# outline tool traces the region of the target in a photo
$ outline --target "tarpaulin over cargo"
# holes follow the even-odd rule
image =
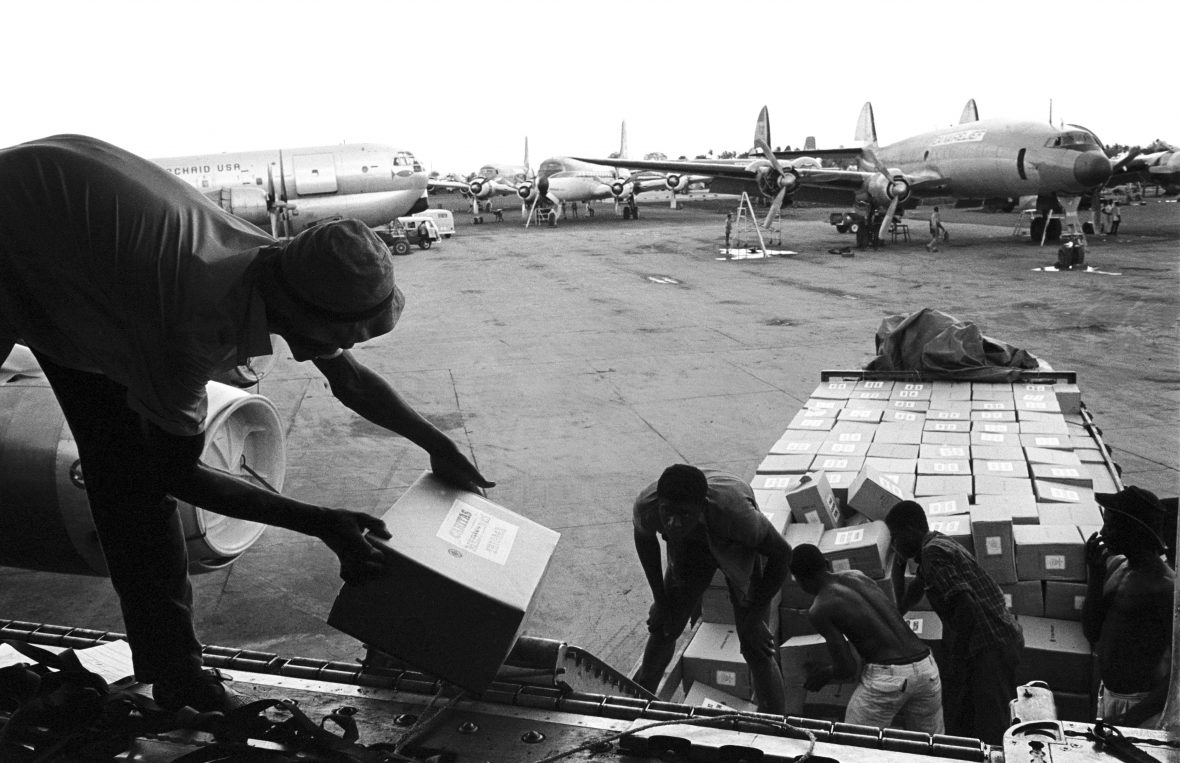
[[[915,313],[890,316],[882,321],[875,338],[877,354],[865,370],[888,371],[914,371],[924,378],[943,378],[967,381],[1013,381],[1025,369],[1045,368],[1036,357],[1026,351],[984,336],[976,325],[931,308],[926,308]]]

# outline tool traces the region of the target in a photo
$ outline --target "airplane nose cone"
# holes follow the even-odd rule
[[[1091,188],[1103,184],[1112,176],[1112,165],[1109,159],[1099,151],[1087,151],[1079,155],[1075,161],[1074,170],[1075,179],[1084,188]]]

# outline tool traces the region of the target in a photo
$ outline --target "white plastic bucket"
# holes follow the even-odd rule
[[[75,442],[49,384],[42,379],[21,379],[0,385],[0,564],[38,570],[107,576],[108,572],[90,513]],[[267,398],[215,382],[210,382],[205,445],[202,462],[257,482],[250,469],[276,490],[281,490],[286,468],[285,439],[277,410]],[[217,514],[178,501],[192,573],[208,572],[231,563],[260,537],[266,526]]]

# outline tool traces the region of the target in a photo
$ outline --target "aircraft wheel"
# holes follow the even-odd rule
[[[432,243],[429,239],[425,239],[418,242],[419,247],[424,250],[431,248]]]
[[[623,220],[631,220],[631,212],[630,208],[624,207],[623,212]]]
[[[845,229],[855,234],[859,232],[860,228],[859,224],[854,223],[849,226]]]
[[[476,217],[473,217],[473,224],[479,224],[483,222],[482,217],[478,216],[474,216]]]
[[[634,208],[632,211],[632,218],[634,219],[638,219],[639,215],[638,208]]]
[[[849,232],[849,226],[845,225],[837,225],[836,228],[837,232],[841,233],[845,233]]]
[[[1045,228],[1045,219],[1040,217],[1034,217],[1030,224],[1030,241],[1035,244],[1040,244]]]
[[[555,211],[550,211],[548,215],[548,222],[551,227],[555,227],[557,220],[557,215]]]
[[[1048,228],[1047,239],[1051,241],[1055,241],[1060,239],[1062,228],[1061,219],[1055,218],[1048,222]]]
[[[393,254],[398,255],[407,255],[410,251],[410,247],[408,242],[404,240],[399,240],[394,242],[392,249]]]

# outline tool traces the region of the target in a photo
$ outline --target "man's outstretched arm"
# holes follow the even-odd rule
[[[198,460],[204,445],[204,435],[180,436],[168,433],[152,424],[144,424],[148,427],[152,472],[158,476],[162,488],[174,497],[214,513],[292,530],[321,539],[340,559],[340,576],[347,582],[359,582],[378,575],[386,569],[381,552],[365,538],[366,532],[388,540],[391,536],[381,519],[361,512],[334,509],[297,501],[235,475],[211,468]]]
[[[493,487],[495,483],[486,479],[459,449],[452,440],[410,406],[387,380],[358,361],[350,351],[346,350],[335,356],[328,358],[318,358],[312,361],[325,377],[335,397],[348,408],[369,421],[414,442],[429,454],[433,473],[450,484],[481,494],[485,488]]]

